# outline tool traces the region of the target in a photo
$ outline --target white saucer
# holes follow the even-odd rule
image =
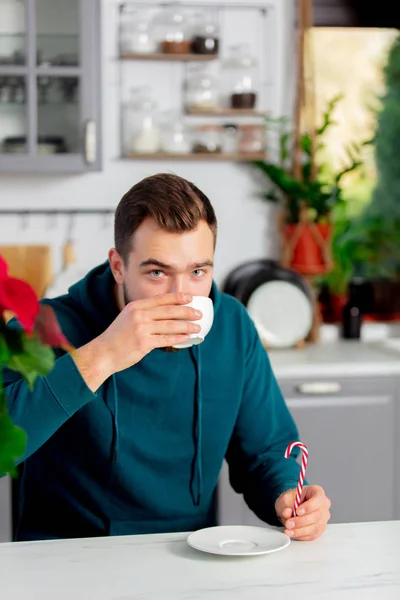
[[[251,526],[218,526],[200,530],[192,533],[188,537],[187,541],[190,546],[198,550],[208,553],[231,556],[250,556],[266,554],[278,551],[287,547],[290,543],[290,538],[281,532],[266,528]]]

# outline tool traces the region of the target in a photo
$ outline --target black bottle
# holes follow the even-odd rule
[[[342,315],[342,338],[347,339],[360,339],[361,335],[362,316],[361,311],[356,302],[354,302],[353,298],[350,296],[348,301],[343,308]]]

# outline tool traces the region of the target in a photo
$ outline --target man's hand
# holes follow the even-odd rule
[[[96,391],[109,376],[132,366],[137,363],[152,350],[156,348],[170,347],[188,340],[190,333],[200,332],[200,325],[189,322],[201,319],[202,313],[190,307],[184,305],[192,301],[192,296],[180,293],[170,293],[132,302],[125,306],[118,316],[102,334],[91,342],[75,351],[72,356],[85,381],[92,391]]]
[[[292,517],[296,493],[295,489],[286,492],[279,496],[276,502],[275,507],[277,515],[285,527],[284,533],[293,539],[301,541],[308,541],[315,540],[325,531],[327,524],[331,517],[330,510],[331,502],[326,496],[322,487],[313,485],[315,486],[304,486],[302,493],[301,503],[297,511],[297,517]]]

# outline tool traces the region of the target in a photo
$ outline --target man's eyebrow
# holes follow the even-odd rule
[[[188,266],[192,270],[198,269],[206,266],[213,267],[213,261],[211,260],[205,260]]]
[[[152,258],[148,258],[140,263],[140,267],[152,266],[156,266],[160,268],[160,269],[169,270],[173,269],[173,267],[156,259]]]
[[[156,259],[150,257],[140,263],[140,267],[143,268],[149,266],[154,266],[159,268],[163,270],[175,270],[175,267],[162,262]],[[192,264],[187,267],[191,270],[202,268],[208,266],[213,268],[213,261],[208,259]]]

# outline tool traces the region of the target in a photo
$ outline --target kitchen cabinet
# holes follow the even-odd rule
[[[100,2],[95,0],[2,0],[0,26],[0,172],[76,173],[101,169],[100,110]]]
[[[11,481],[9,477],[2,477],[0,480],[0,543],[8,542],[11,541],[12,522],[11,495]]]
[[[400,518],[400,440],[398,433],[400,426],[399,406],[400,400],[400,381],[394,377],[357,377],[335,378],[301,378],[280,380],[280,385],[290,410],[299,428],[300,438],[309,448],[309,458],[306,476],[310,483],[321,484],[332,501],[332,523],[344,522],[390,520]],[[224,465],[220,483],[220,521],[226,523],[261,524],[240,496],[231,491],[227,469]]]

